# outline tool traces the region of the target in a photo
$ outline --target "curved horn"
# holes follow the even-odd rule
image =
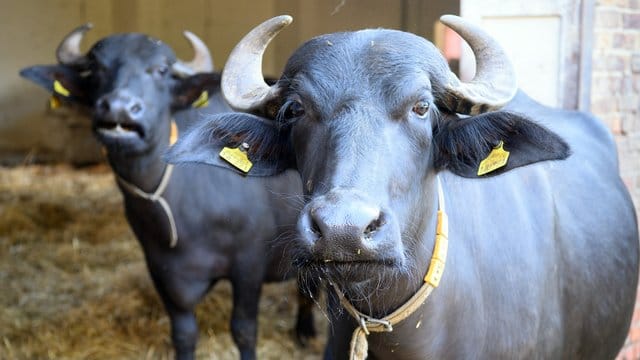
[[[223,96],[229,105],[235,110],[248,112],[258,109],[262,104],[273,96],[276,90],[276,85],[269,87],[264,80],[262,72],[262,61],[264,52],[268,44],[281,30],[292,22],[292,16],[282,15],[268,20],[257,26],[242,39],[231,52],[223,70],[221,78],[221,87]]]
[[[214,68],[212,57],[208,48],[202,40],[190,31],[184,31],[183,34],[190,43],[195,55],[192,61],[186,62],[179,60],[174,63],[173,68],[174,72],[181,76],[189,76],[198,73],[213,72]]]
[[[455,74],[450,73],[450,78],[445,90],[447,98],[445,101],[450,110],[463,114],[473,115],[501,108],[515,96],[517,89],[517,82],[514,68],[505,52],[495,39],[479,27],[457,16],[451,15],[444,15],[439,20],[457,33],[470,45],[476,59],[476,74],[470,82],[464,83],[459,80]]]
[[[76,28],[65,37],[59,45],[56,51],[56,55],[58,62],[62,64],[71,65],[79,63],[84,57],[80,50],[80,44],[86,32],[90,30],[93,26],[91,23],[87,23]]]
[[[197,73],[202,72],[213,72],[214,68],[213,60],[209,50],[206,44],[198,37],[194,34],[189,31],[184,31],[183,34],[189,41],[195,54],[193,60],[184,64],[191,68]]]

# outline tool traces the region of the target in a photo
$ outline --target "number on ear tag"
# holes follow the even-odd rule
[[[244,151],[239,148],[234,148],[224,147],[219,154],[223,159],[235,167],[245,173],[248,173],[253,165],[251,161],[248,158],[246,151]]]
[[[192,104],[193,109],[194,108],[198,108],[205,107],[209,105],[209,102],[208,91],[204,90],[200,95]]]
[[[55,80],[53,84],[54,92],[63,96],[68,97],[70,94],[69,90],[64,87],[58,80]]]
[[[479,176],[489,173],[506,165],[510,154],[509,151],[504,150],[503,147],[504,143],[501,140],[498,145],[495,147],[493,149],[487,157],[480,163],[477,174]]]

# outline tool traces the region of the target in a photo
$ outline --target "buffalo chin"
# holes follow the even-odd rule
[[[299,264],[300,276],[304,279],[319,280],[323,280],[340,285],[344,285],[363,284],[371,281],[378,282],[386,277],[393,278],[403,271],[404,268],[402,259],[397,259],[385,258],[385,259],[361,261],[335,261],[329,260],[308,262],[304,264]]]
[[[148,146],[143,136],[143,131],[135,129],[123,127],[118,124],[110,127],[100,126],[94,126],[94,133],[98,140],[106,147],[108,152],[129,153],[135,153],[144,152]]]

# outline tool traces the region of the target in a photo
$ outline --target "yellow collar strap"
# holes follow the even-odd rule
[[[448,218],[445,209],[444,196],[440,179],[436,175],[438,192],[438,208],[435,243],[430,265],[424,279],[424,283],[416,293],[404,304],[392,313],[381,319],[375,319],[357,310],[345,297],[336,284],[332,285],[338,296],[343,307],[357,320],[359,325],[353,332],[350,347],[349,360],[359,360],[366,359],[368,350],[367,336],[372,332],[393,332],[393,326],[407,318],[425,303],[432,291],[438,286],[445,267],[448,244]]]
[[[172,118],[171,123],[171,128],[169,144],[170,146],[174,144],[177,141],[179,133],[178,130],[177,126],[174,120]]]

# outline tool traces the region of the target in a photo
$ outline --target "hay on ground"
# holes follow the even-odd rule
[[[168,318],[150,281],[139,246],[124,218],[120,194],[115,185],[110,169],[103,165],[78,170],[63,165],[0,168],[0,359],[170,359],[173,355],[170,343]],[[295,324],[296,298],[295,283],[265,284],[260,305],[258,357],[262,359],[316,359],[322,357],[321,340],[314,347],[303,349],[296,346],[292,333]],[[200,332],[197,359],[238,359],[238,353],[229,333],[229,319],[231,307],[231,288],[227,282],[220,282],[197,309]],[[317,329],[324,333],[326,322],[321,311],[316,309]]]

